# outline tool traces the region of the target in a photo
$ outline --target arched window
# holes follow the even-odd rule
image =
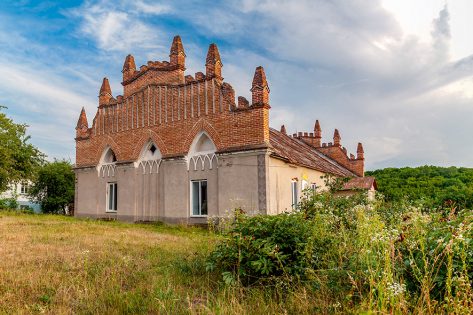
[[[155,143],[150,140],[143,148],[141,154],[140,152],[139,164],[142,168],[144,174],[150,174],[154,172],[158,173],[159,166],[161,161],[162,155],[159,149]]]
[[[115,154],[111,148],[108,148],[103,157],[102,164],[109,164],[113,163],[117,161]]]
[[[108,177],[113,177],[115,174],[115,170],[117,159],[115,154],[113,150],[109,147],[105,148],[101,158],[98,166],[97,167],[98,173],[99,171],[99,176],[103,177],[107,176]]]
[[[187,158],[188,166],[188,170],[203,170],[207,168],[212,169],[213,160],[217,160],[216,151],[216,147],[215,145],[206,132],[203,131],[196,135],[196,136],[190,147],[190,149]]]

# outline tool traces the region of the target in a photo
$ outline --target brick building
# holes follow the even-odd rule
[[[99,94],[99,107],[90,126],[83,108],[76,127],[76,186],[75,215],[83,217],[100,217],[136,221],[160,220],[170,222],[202,223],[209,216],[224,216],[228,210],[240,207],[250,213],[278,213],[292,208],[305,188],[324,187],[321,175],[328,174],[339,176],[364,177],[364,160],[362,144],[358,144],[357,156],[347,155],[347,150],[342,146],[339,131],[335,130],[332,143],[321,143],[321,130],[319,122],[315,123],[314,132],[287,135],[283,125],[279,131],[269,127],[270,92],[263,67],[257,67],[251,85],[252,101],[240,96],[236,100],[234,90],[230,84],[223,81],[222,72],[223,65],[216,44],[209,45],[205,66],[205,74],[199,71],[193,76],[185,74],[185,53],[180,37],[176,36],[172,42],[169,61],[151,61],[137,69],[133,56],[127,55],[123,67],[123,95],[113,96],[108,80],[104,78]]]

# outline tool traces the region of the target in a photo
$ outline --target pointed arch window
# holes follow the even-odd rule
[[[158,147],[154,142],[150,140],[143,148],[140,154],[139,164],[143,170],[143,174],[159,173],[158,171],[162,156],[161,152]]]
[[[99,171],[99,176],[104,177],[114,177],[115,175],[115,171],[117,159],[115,154],[113,150],[109,147],[108,147],[106,148],[105,148],[101,158],[100,161],[99,165],[97,167],[98,173]]]
[[[191,145],[187,158],[188,166],[188,170],[199,170],[212,169],[214,161],[219,161],[215,153],[216,151],[216,146],[206,132],[202,131],[195,138]]]

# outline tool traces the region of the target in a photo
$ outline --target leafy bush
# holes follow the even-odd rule
[[[303,199],[297,212],[270,216],[257,216],[251,217],[237,213],[222,233],[222,239],[208,258],[207,270],[219,273],[227,284],[248,285],[273,285],[298,288],[303,287],[313,290],[341,305],[341,310],[359,311],[374,310],[382,312],[411,313],[468,313],[473,305],[472,283],[473,275],[473,212],[469,210],[458,211],[454,205],[436,212],[426,211],[422,201],[415,203],[404,200],[397,202],[386,202],[381,198],[371,203],[362,195],[345,198],[335,198],[329,193],[321,193]]]
[[[290,279],[294,277],[298,279],[305,279],[307,270],[311,265],[311,255],[312,247],[307,241],[311,236],[311,226],[301,213],[282,214],[275,216],[248,216],[242,213],[237,213],[229,229],[224,231],[225,239],[217,247],[208,259],[207,270],[221,270],[226,283],[242,282],[247,285],[258,283],[260,284],[270,282],[279,277]]]

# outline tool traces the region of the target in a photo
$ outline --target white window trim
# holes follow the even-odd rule
[[[208,213],[205,215],[201,215],[203,214],[197,215],[193,214],[193,198],[192,194],[193,192],[193,188],[192,186],[193,182],[200,182],[205,181],[208,185],[208,180],[206,179],[196,179],[194,180],[190,180],[189,188],[190,194],[190,217],[193,218],[204,218],[208,217]],[[201,195],[201,185],[199,185],[199,208],[201,205],[201,199],[200,201]],[[208,190],[207,192],[207,213],[208,211]],[[201,211],[203,210],[199,209],[201,213]]]
[[[295,210],[299,202],[298,189],[298,184],[297,186],[298,181],[296,180],[292,180],[291,183],[291,208]],[[293,186],[293,185],[295,185],[295,190]]]
[[[117,182],[107,182],[106,191],[106,213],[117,213],[118,209],[118,196],[117,191],[118,187]],[[117,210],[111,210],[110,207],[109,203],[110,185],[114,184],[116,185],[115,192],[116,196],[117,194],[117,204],[116,206]]]

